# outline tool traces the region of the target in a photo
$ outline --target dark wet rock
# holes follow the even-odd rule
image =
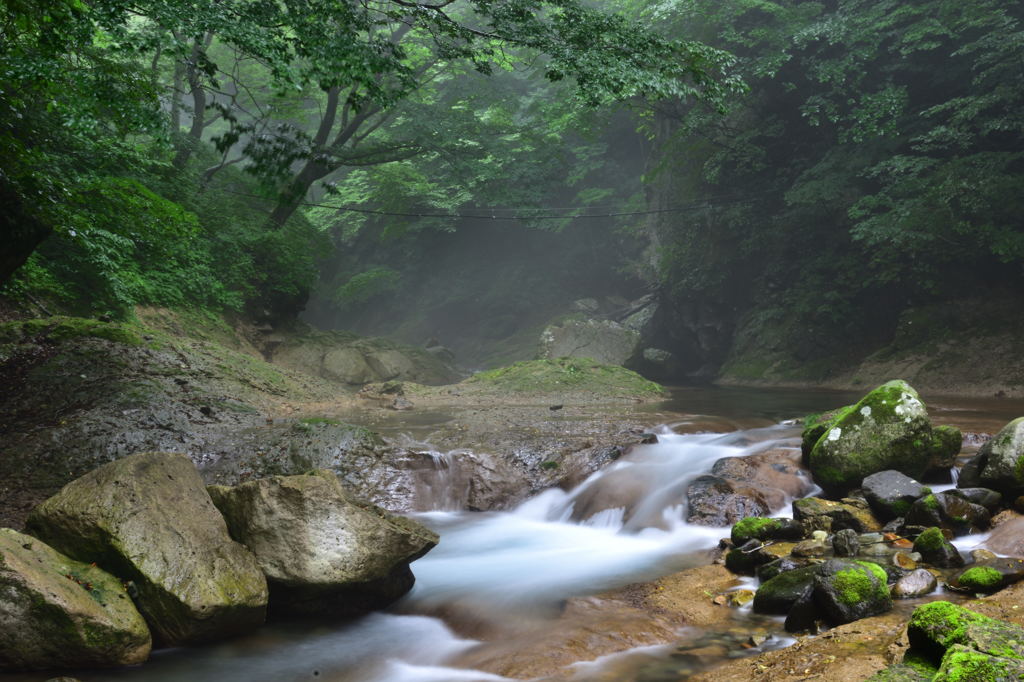
[[[152,646],[149,630],[118,579],[93,565],[76,561],[56,551],[38,539],[7,529],[0,529],[0,655],[0,670],[33,670],[76,667],[80,668],[131,665],[145,662]]]
[[[937,578],[929,571],[923,568],[919,568],[898,579],[893,586],[891,592],[893,597],[900,599],[920,597],[932,593],[938,586]]]
[[[782,572],[761,584],[756,592],[753,604],[754,611],[758,613],[782,615],[788,613],[791,607],[804,596],[810,594],[813,588],[815,578],[819,569],[819,564]]]
[[[951,530],[956,537],[987,529],[990,525],[991,518],[988,510],[982,506],[971,502],[963,497],[948,493],[927,494],[911,506],[905,520],[907,525],[926,526],[926,527],[937,526]]]
[[[793,547],[793,543],[763,543],[757,540],[751,540],[741,546],[730,550],[725,556],[725,564],[728,569],[736,573],[751,575],[755,573],[756,569],[760,566],[789,555]]]
[[[1009,585],[1024,579],[1024,559],[1016,558],[994,558],[976,563],[958,574],[949,584],[951,588],[967,592],[978,593],[989,593],[997,591]]]
[[[214,506],[194,466],[185,456],[171,453],[140,453],[105,465],[72,482],[33,511],[26,525],[30,533],[78,561],[95,562],[122,580],[133,582],[137,591],[136,604],[161,642],[169,644],[203,642],[252,630],[263,623],[267,601],[267,583],[252,553],[230,538],[223,518]]]
[[[945,473],[955,466],[957,458],[963,446],[964,436],[959,428],[949,425],[939,425],[932,429],[931,458],[925,476],[935,473]]]
[[[829,497],[838,497],[859,487],[865,477],[878,472],[893,469],[918,479],[936,462],[944,461],[960,450],[959,438],[953,446],[947,436],[934,434],[926,409],[915,390],[904,381],[895,380],[875,389],[855,405],[840,410],[813,447],[808,460],[812,476]]]
[[[409,564],[437,545],[438,535],[415,522],[356,500],[343,489],[333,473],[321,470],[308,475],[271,477],[233,487],[212,486],[209,490],[214,503],[223,515],[233,538],[249,547],[269,581],[271,614],[288,614],[348,616],[387,606],[413,586]]]
[[[786,618],[784,622],[784,629],[788,632],[816,632],[821,615],[815,602],[813,592],[813,586],[805,591],[796,602],[794,602],[786,614]]]
[[[882,568],[873,563],[848,559],[833,559],[823,563],[814,578],[814,598],[817,605],[831,623],[836,624],[847,623],[863,618],[884,613],[892,609],[892,600],[887,583],[887,574]]]
[[[898,471],[888,470],[873,474],[864,478],[861,487],[865,498],[876,516],[882,521],[886,521],[903,516],[907,513],[913,503],[925,493],[922,485],[913,479]]]
[[[860,546],[858,533],[855,530],[847,528],[836,532],[832,537],[832,546],[836,557],[854,557],[859,553]]]
[[[992,514],[997,513],[1002,503],[1003,496],[996,491],[985,488],[975,487],[977,488],[957,488],[947,491],[947,494],[965,499],[967,501],[983,507]]]
[[[785,556],[756,567],[756,576],[762,583],[767,581],[782,573],[805,567],[816,563],[812,560],[808,559],[802,559],[790,556]]]
[[[931,527],[919,535],[914,542],[913,550],[921,555],[923,561],[936,567],[947,568],[963,566],[964,562],[959,552],[945,537],[939,527]]]
[[[872,514],[866,502],[858,498],[846,498],[840,502],[814,497],[809,497],[793,501],[793,511],[795,519],[802,522],[807,529],[834,532],[848,528],[860,533],[881,530],[881,525]]]
[[[793,519],[783,518],[745,517],[735,524],[731,531],[731,539],[734,545],[740,545],[751,539],[755,539],[763,541],[770,540],[800,540],[803,536],[803,526]]]
[[[1024,435],[1024,416],[1010,422],[997,434],[980,448],[976,456],[964,466],[957,487],[986,487],[997,491],[1012,499],[1024,493]]]
[[[728,525],[748,516],[766,516],[783,507],[789,499],[803,495],[811,490],[812,486],[805,473],[798,465],[798,452],[788,448],[777,448],[745,457],[727,457],[716,461],[709,474],[697,478],[689,486],[686,493],[688,502],[687,517],[689,522],[707,525]]]

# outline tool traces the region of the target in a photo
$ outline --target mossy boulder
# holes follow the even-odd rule
[[[185,456],[171,453],[139,453],[103,466],[70,483],[32,512],[27,523],[28,532],[76,560],[96,563],[119,578],[134,583],[136,604],[161,643],[176,644],[203,642],[251,630],[263,623],[268,595],[266,581],[253,554],[229,537],[223,517],[215,508],[194,466]]]
[[[814,579],[814,602],[831,623],[840,624],[884,613],[892,609],[893,602],[887,584],[888,575],[879,565],[870,562],[847,559],[831,559],[820,567]]]
[[[761,584],[756,592],[753,603],[753,608],[756,613],[783,615],[788,613],[793,605],[813,591],[814,580],[819,569],[819,565],[810,565],[780,573]]]
[[[810,454],[814,446],[829,429],[831,424],[841,412],[850,408],[846,407],[815,414],[807,415],[803,420],[804,427],[801,436],[801,447],[802,463],[804,467],[809,467]]]
[[[937,567],[946,568],[963,566],[964,562],[959,552],[945,537],[940,528],[936,527],[930,527],[923,532],[914,540],[913,551],[920,553],[923,561]]]
[[[976,456],[967,463],[964,468],[968,475],[961,478],[963,487],[971,487],[978,485],[995,490],[1012,499],[1024,493],[1024,417],[1020,417],[1007,424],[990,440],[981,447]]]
[[[946,601],[936,601],[917,607],[906,628],[910,647],[907,656],[921,657],[941,666],[935,679],[968,681],[1013,680],[1023,679],[1020,674],[1024,669],[1024,628],[992,618]],[[1010,671],[1009,676],[1005,676],[1005,671]]]
[[[544,359],[552,359],[564,357],[589,358],[605,364],[624,365],[640,356],[642,349],[642,336],[640,332],[616,321],[603,319],[569,317],[546,327],[541,334],[538,352],[538,357]]]
[[[1016,558],[995,558],[976,563],[957,575],[948,585],[953,589],[974,593],[991,593],[1024,579],[1024,559]]]
[[[232,487],[212,486],[208,488],[215,505],[223,514],[233,539],[245,544],[255,555],[270,584],[270,607],[272,613],[351,615],[390,604],[409,590],[414,582],[408,565],[435,546],[439,536],[421,525],[368,504],[361,504],[348,495],[332,472],[320,470],[307,475],[270,477]]]
[[[915,390],[904,381],[895,380],[878,387],[854,405],[842,409],[828,425],[811,450],[807,463],[813,478],[829,497],[839,497],[858,487],[867,476],[885,470],[897,470],[913,478],[919,478],[932,466],[932,462],[947,460],[953,447],[946,437],[935,438],[926,408]],[[959,441],[952,454],[959,452]]]
[[[151,638],[148,628],[118,579],[93,565],[76,561],[58,552],[36,538],[8,529],[0,530],[0,670],[26,670],[77,667],[105,667],[137,664],[147,660],[151,647]]]
[[[950,530],[954,536],[960,536],[988,529],[991,521],[990,513],[985,507],[975,504],[960,496],[947,493],[929,493],[913,503],[905,517],[906,525],[927,527],[936,526]]]
[[[734,545],[739,546],[752,539],[764,541],[769,540],[800,540],[803,536],[803,528],[801,524],[792,519],[782,518],[754,517],[745,517],[735,524],[731,531],[731,539]]]

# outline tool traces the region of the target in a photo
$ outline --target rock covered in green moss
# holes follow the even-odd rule
[[[955,537],[978,532],[988,529],[990,525],[991,515],[985,507],[970,501],[964,497],[949,493],[942,492],[926,495],[912,504],[905,518],[907,526],[936,526],[950,530]]]
[[[947,650],[938,673],[932,678],[932,682],[1010,682],[1024,679],[1024,660],[999,656],[988,655],[962,645],[955,645]]]
[[[859,487],[864,478],[874,473],[891,469],[899,471],[913,478],[920,478],[930,467],[933,461],[948,459],[952,446],[946,437],[935,438],[925,406],[914,389],[900,379],[879,386],[854,405],[842,409],[828,425],[811,450],[808,463],[813,478],[829,496],[837,497]],[[954,447],[959,451],[959,443]]]
[[[1017,666],[1024,663],[1024,628],[992,618],[946,601],[936,601],[917,607],[907,626],[908,639],[911,646],[907,656],[923,657],[935,664],[941,663],[940,672],[934,679],[969,681],[998,680],[1020,680]],[[999,675],[1000,670],[1013,672],[1008,678]],[[991,661],[990,657],[1003,660]]]
[[[753,609],[757,613],[783,615],[789,612],[793,605],[813,591],[814,579],[819,569],[819,565],[811,565],[780,573],[761,584],[756,591],[753,603]]]
[[[753,517],[745,517],[735,524],[731,531],[731,538],[734,545],[739,546],[752,539],[764,541],[769,540],[797,540],[803,537],[803,527],[793,519],[783,518]]]
[[[554,358],[519,362],[509,366],[478,373],[458,385],[472,391],[506,391],[514,393],[558,394],[584,391],[600,396],[629,396],[655,398],[665,395],[664,388],[621,366],[603,364],[589,358]]]
[[[30,532],[73,558],[98,564],[123,580],[132,581],[137,591],[136,603],[157,637],[165,644],[203,642],[248,631],[263,623],[268,595],[266,581],[252,553],[229,537],[225,522],[213,504],[194,466],[184,455],[169,453],[139,453],[101,467],[72,482],[33,511],[26,525]]]
[[[879,565],[870,562],[846,559],[831,559],[821,566],[814,579],[814,602],[831,623],[840,624],[883,613],[892,609],[893,602],[887,584],[888,575]]]
[[[920,553],[923,561],[937,567],[944,568],[963,566],[964,562],[959,552],[945,537],[939,527],[930,527],[923,532],[914,540],[913,551]]]
[[[231,488],[211,485],[208,492],[226,520],[232,537],[247,546],[255,555],[270,584],[270,604],[273,612],[350,615],[374,608],[383,608],[403,595],[413,585],[409,564],[435,546],[439,536],[418,523],[367,504],[360,504],[345,492],[334,473],[323,470],[300,476],[276,476],[249,482]]]
[[[1007,424],[990,440],[981,447],[976,455],[963,467],[966,473],[957,484],[963,487],[971,487],[978,485],[993,489],[1012,499],[1024,493],[1024,417],[1020,417]]]
[[[809,466],[810,454],[814,446],[827,431],[840,412],[850,407],[849,406],[807,416],[803,418],[804,427],[801,436],[801,447],[802,463],[805,468]]]
[[[1024,559],[1016,558],[993,558],[977,563],[963,571],[950,582],[950,587],[958,590],[976,593],[988,593],[997,591],[1009,585],[1024,579]]]
[[[119,580],[97,567],[71,559],[37,539],[9,529],[0,530],[0,669],[25,670],[76,667],[104,667],[137,664],[147,660],[151,646],[151,637],[145,622],[131,601]]]

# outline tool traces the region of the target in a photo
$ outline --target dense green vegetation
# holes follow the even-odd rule
[[[758,378],[772,365],[812,379],[851,348],[908,347],[950,331],[962,309],[981,315],[966,299],[1013,300],[1022,290],[1024,190],[1024,9],[1009,0],[896,2],[759,0],[581,3],[571,0],[313,2],[125,3],[120,0],[5,0],[0,18],[0,227],[9,238],[0,261],[4,296],[55,312],[127,316],[137,304],[236,311],[263,322],[292,318],[308,304],[315,322],[417,341],[460,334],[478,362],[512,358],[575,298],[627,299],[654,287],[664,310],[658,344],[685,359],[681,373],[723,365],[735,377]]]

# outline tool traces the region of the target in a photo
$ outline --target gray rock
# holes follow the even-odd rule
[[[866,502],[858,498],[846,498],[839,502],[816,497],[808,497],[796,500],[792,504],[794,518],[804,524],[805,528],[833,532],[849,528],[859,533],[871,532],[880,530],[881,525],[871,512]]]
[[[120,579],[133,582],[137,590],[136,604],[157,637],[165,644],[203,642],[251,630],[263,623],[267,601],[267,583],[252,553],[229,537],[224,520],[213,505],[194,466],[185,456],[171,453],[140,453],[105,465],[72,482],[33,511],[27,523],[28,531],[74,559],[97,563]]]
[[[272,613],[295,613],[344,616],[387,606],[412,587],[408,565],[437,544],[437,535],[414,521],[356,501],[344,491],[335,475],[325,470],[308,475],[276,476],[246,483],[232,488],[212,486],[209,490],[215,505],[223,513],[232,537],[253,551],[270,584],[270,606]]]
[[[936,526],[948,529],[957,537],[987,529],[990,525],[991,518],[987,509],[981,505],[975,504],[960,496],[944,493],[929,494],[918,500],[912,505],[905,518],[906,524],[910,526]]]
[[[571,318],[549,326],[541,334],[538,357],[549,359],[561,357],[586,357],[605,364],[624,365],[632,358],[640,353],[641,333],[614,321],[601,319],[577,319]]]
[[[150,634],[145,622],[132,603],[119,580],[97,567],[70,559],[37,539],[9,529],[0,529],[0,633],[0,669],[13,670],[49,669],[67,667],[103,667],[138,664],[147,660],[151,647]]]
[[[873,563],[848,559],[831,559],[820,567],[814,579],[814,601],[831,623],[838,624],[847,623],[863,618],[884,613],[892,609],[892,600],[887,583],[887,574],[882,568]]]
[[[985,488],[979,487],[974,487],[970,488],[957,488],[946,491],[950,495],[959,497],[967,501],[985,508],[991,514],[997,513],[1001,505],[1003,497],[999,492]]]
[[[898,579],[891,589],[892,597],[900,599],[920,597],[929,594],[935,590],[938,585],[937,579],[930,571],[920,568],[912,571],[908,574]]]
[[[836,557],[854,557],[859,553],[860,546],[858,533],[852,529],[844,529],[835,533],[832,537],[832,545]]]
[[[876,516],[884,522],[906,514],[913,503],[924,494],[923,486],[913,479],[898,471],[888,470],[873,474],[864,478],[861,486],[864,496]]]

